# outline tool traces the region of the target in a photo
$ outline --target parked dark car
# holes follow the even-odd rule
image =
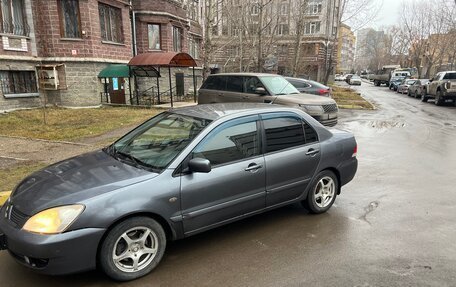
[[[398,86],[402,83],[404,79],[406,79],[407,78],[402,76],[398,76],[396,77],[392,77],[390,80],[389,85],[389,89],[392,90],[397,91]]]
[[[331,207],[344,185],[353,179],[357,169],[357,146],[354,136],[347,132],[327,129],[302,110],[277,105],[232,103],[228,104],[201,105],[173,110],[159,114],[138,127],[107,148],[72,158],[52,165],[25,178],[13,191],[9,199],[0,210],[0,247],[7,250],[19,263],[41,273],[50,274],[65,274],[98,268],[115,280],[126,281],[146,275],[158,265],[166,249],[167,241],[181,239],[221,225],[299,201],[312,213],[323,213]]]
[[[275,74],[257,73],[222,73],[210,75],[201,86],[198,93],[198,103],[203,104],[233,102],[247,102],[268,103],[300,108],[324,125],[329,126],[333,126],[337,124],[338,118],[338,108],[337,104],[333,99],[309,94],[301,93],[288,81],[284,77]]]
[[[421,98],[423,94],[424,95],[426,94],[427,86],[429,83],[429,79],[417,79],[414,84],[408,87],[408,96],[410,96],[416,98]]]
[[[293,85],[299,92],[304,93],[312,94],[322,96],[331,97],[331,88],[320,83],[315,81],[298,78],[286,77],[284,78]]]

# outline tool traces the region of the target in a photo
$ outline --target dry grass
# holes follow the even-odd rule
[[[23,163],[23,164],[16,166],[4,169],[0,169],[0,188],[1,186],[0,192],[12,190],[21,180],[30,174],[48,165],[49,164],[43,163]]]
[[[340,87],[336,86],[331,86],[333,92],[332,95],[333,99],[338,103],[339,108],[346,109],[374,109],[371,103],[367,101],[358,93],[349,88]]]
[[[79,109],[47,108],[45,111],[41,109],[25,110],[8,113],[4,115],[0,115],[0,135],[16,136],[49,140],[62,140],[69,141],[76,140],[81,138],[100,135],[123,126],[138,124],[157,114],[161,110],[151,109],[143,109],[111,107],[102,107],[104,108]]]

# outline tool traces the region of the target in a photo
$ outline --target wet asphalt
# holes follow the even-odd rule
[[[179,241],[170,243],[163,261],[153,273],[136,281],[122,284],[111,281],[98,272],[56,277],[38,275],[20,266],[5,252],[0,253],[0,286],[210,286],[456,286],[456,108],[451,104],[441,107],[389,91],[386,87],[379,87],[363,82],[362,87],[355,87],[378,108],[374,111],[341,111],[338,128],[352,131],[357,137],[359,168],[355,179],[343,188],[333,207],[324,215],[310,215],[298,205],[289,206]]]

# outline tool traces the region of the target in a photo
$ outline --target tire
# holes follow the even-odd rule
[[[434,102],[436,106],[440,106],[443,105],[444,101],[443,96],[444,98],[443,92],[442,90],[438,90],[436,95],[435,100]]]
[[[312,182],[306,199],[302,201],[302,205],[311,213],[318,214],[326,212],[333,204],[336,198],[339,185],[336,175],[332,172],[328,170],[324,170],[318,174]],[[326,187],[326,190],[322,190],[322,187]]]
[[[426,94],[422,94],[421,97],[421,102],[427,102],[428,100],[428,96],[427,98]]]
[[[106,275],[115,280],[120,281],[128,281],[136,279],[146,275],[152,271],[160,262],[164,254],[166,247],[166,236],[162,226],[156,221],[147,217],[136,217],[125,220],[113,227],[109,232],[102,243],[98,256],[99,266]],[[114,258],[117,254],[118,259]]]

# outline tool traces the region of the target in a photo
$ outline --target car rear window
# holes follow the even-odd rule
[[[455,80],[456,78],[456,73],[446,73],[444,77],[442,78],[445,80],[449,80],[447,79],[451,80]]]

